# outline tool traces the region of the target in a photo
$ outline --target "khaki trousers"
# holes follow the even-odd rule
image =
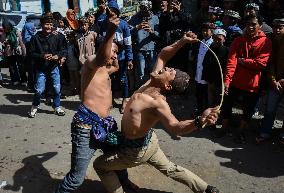
[[[193,192],[198,193],[203,193],[207,187],[209,185],[196,175],[188,170],[169,161],[159,146],[157,137],[155,133],[153,132],[151,139],[148,145],[144,147],[138,148],[131,148],[125,147],[121,148],[116,151],[111,153],[107,153],[97,158],[94,162],[94,167],[104,186],[109,193],[123,193],[123,190],[116,174],[113,170],[120,170],[137,166],[142,164],[147,163],[153,166],[165,175],[179,182],[184,184],[190,188]]]

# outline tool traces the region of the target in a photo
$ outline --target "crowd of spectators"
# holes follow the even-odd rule
[[[266,92],[267,98],[263,121],[256,141],[260,143],[270,138],[276,112],[283,95],[284,81],[284,8],[283,2],[279,0],[225,0],[221,1],[207,0],[198,1],[199,9],[195,15],[186,11],[181,0],[139,0],[139,11],[130,17],[122,17],[117,2],[113,0],[108,1],[98,0],[97,4],[98,10],[90,9],[82,16],[78,16],[73,9],[67,10],[65,18],[59,12],[45,13],[45,20],[41,20],[42,29],[37,32],[34,25],[31,21],[27,21],[21,33],[14,27],[12,21],[5,20],[2,24],[4,30],[1,34],[1,64],[6,63],[9,67],[11,82],[12,86],[26,86],[27,91],[35,93],[29,117],[35,117],[42,98],[46,98],[48,104],[51,100],[55,113],[59,116],[66,115],[60,104],[60,99],[66,95],[80,95],[80,69],[89,56],[95,54],[106,35],[108,10],[120,17],[120,23],[115,34],[115,40],[120,45],[118,54],[119,72],[112,76],[113,88],[119,88],[123,100],[120,110],[122,114],[131,92],[140,87],[149,78],[159,52],[164,47],[176,41],[187,31],[193,31],[206,46],[200,43],[184,46],[169,62],[169,66],[185,71],[190,74],[196,88],[195,95],[197,100],[196,113],[203,112],[206,108],[219,105],[222,91],[221,76],[223,76],[225,87],[225,94],[224,103],[221,109],[221,127],[215,128],[214,137],[220,137],[234,133],[234,142],[239,143],[246,143],[245,131],[253,115],[256,111],[259,99]],[[235,101],[240,101],[240,107],[243,111],[240,125],[237,130],[232,131],[229,122]],[[208,46],[215,52],[220,62],[224,74],[220,73],[217,61],[207,47]],[[284,128],[279,140],[284,144]],[[129,71],[134,72],[134,79],[129,77]],[[66,94],[62,92],[62,87],[68,87]],[[2,78],[0,72],[0,85],[2,85]]]

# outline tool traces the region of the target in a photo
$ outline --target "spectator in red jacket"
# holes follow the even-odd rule
[[[243,113],[240,126],[236,133],[235,142],[238,143],[245,143],[244,129],[246,128],[254,112],[254,108],[257,102],[261,76],[263,71],[266,67],[272,48],[272,43],[260,29],[262,24],[263,19],[258,15],[250,15],[245,18],[246,26],[244,35],[239,37],[234,40],[230,48],[227,64],[226,71],[224,76],[225,90],[226,95],[222,111],[222,115],[223,119],[222,124],[222,131],[224,132],[228,127],[229,119],[232,113],[232,108],[234,101],[241,96],[244,100],[242,102],[242,107]]]

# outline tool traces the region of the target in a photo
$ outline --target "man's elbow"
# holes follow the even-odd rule
[[[168,128],[168,132],[172,135],[180,135],[180,130],[181,130],[179,126],[178,121],[177,123],[173,123],[169,124]]]

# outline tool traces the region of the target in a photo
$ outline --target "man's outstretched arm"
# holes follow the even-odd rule
[[[157,71],[157,72],[163,69],[168,61],[177,53],[177,51],[181,49],[185,44],[189,43],[193,43],[197,42],[197,35],[191,32],[186,32],[182,38],[171,45],[167,46],[161,50],[161,51],[159,54],[154,68],[153,71]]]
[[[99,48],[97,53],[95,57],[93,56],[88,57],[85,64],[87,64],[90,68],[94,68],[96,66],[102,66],[106,65],[108,60],[110,59],[112,51],[112,45],[115,33],[116,30],[120,22],[118,17],[110,13],[110,15],[108,23],[108,29],[107,34],[103,42]]]
[[[200,125],[196,125],[194,120],[189,120],[181,121],[177,120],[175,116],[173,115],[167,102],[162,99],[157,99],[156,103],[157,107],[157,112],[159,119],[164,127],[172,134],[177,135],[183,135],[188,134],[192,132],[198,128],[200,126],[206,124],[206,125],[210,125],[215,124],[218,118],[219,110],[216,108],[207,108],[199,118]]]

